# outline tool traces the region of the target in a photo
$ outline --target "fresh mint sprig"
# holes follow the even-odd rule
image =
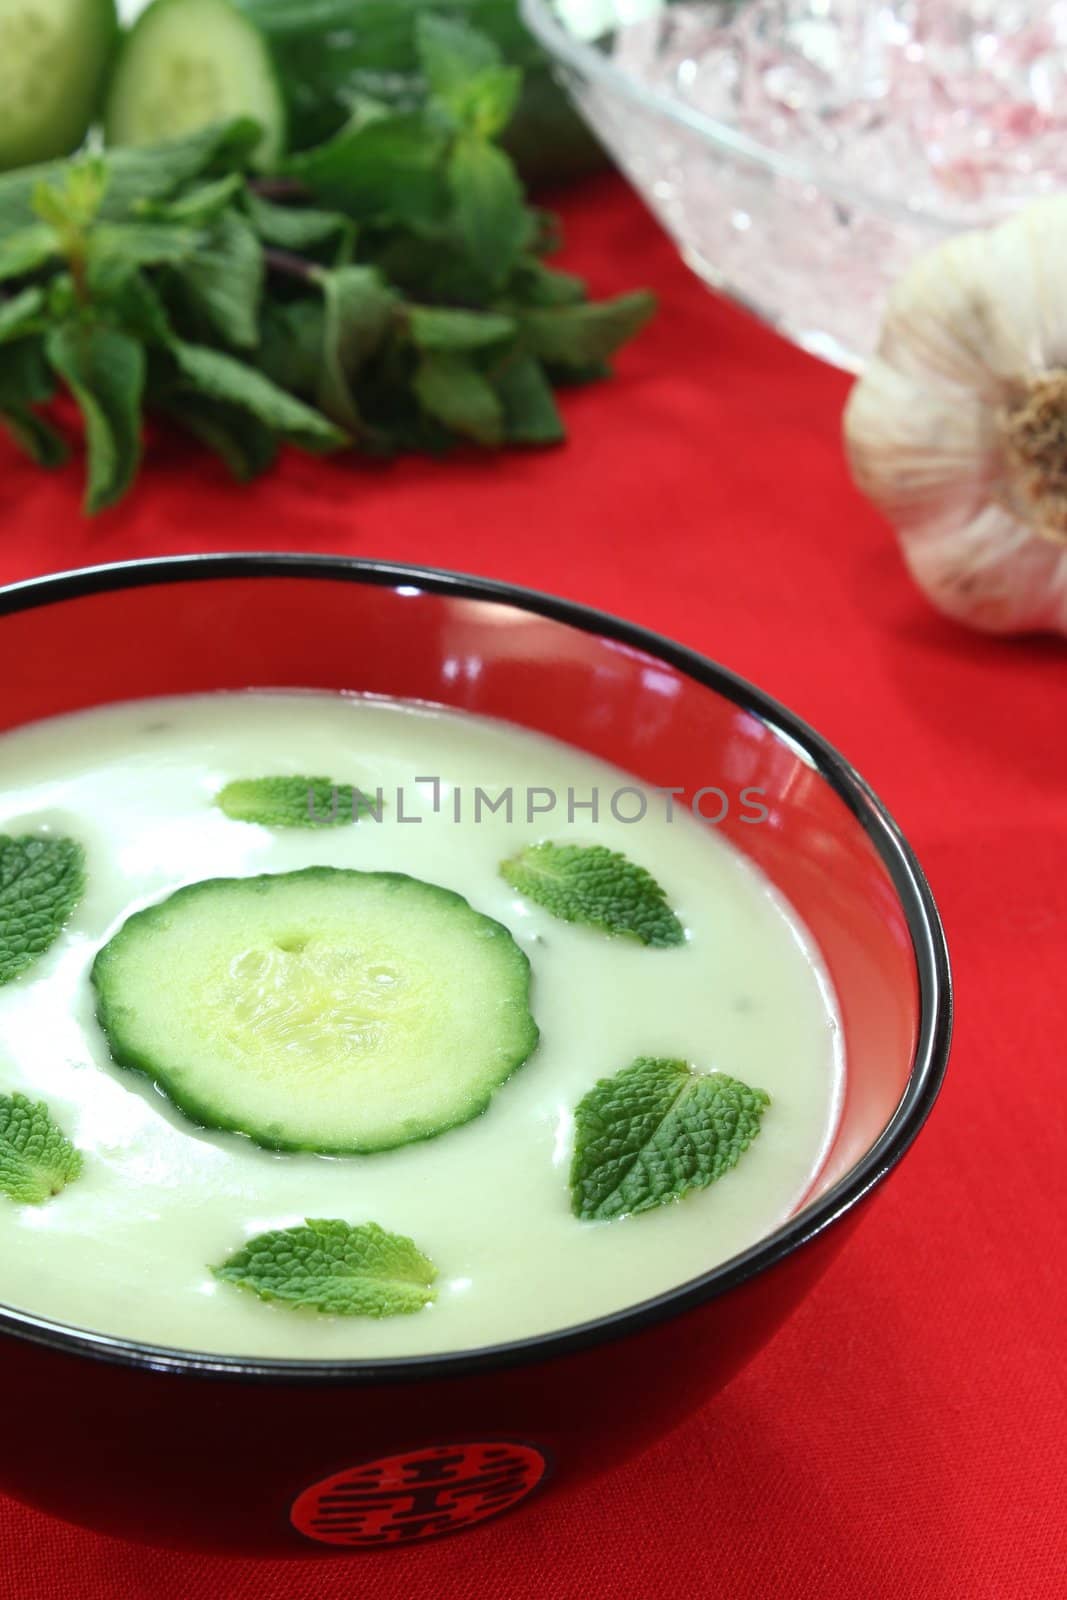
[[[418,72],[418,93],[401,107],[366,92],[352,96],[347,122],[324,143],[293,156],[273,175],[250,176],[259,127],[245,118],[155,147],[124,149],[7,174],[0,181],[0,423],[40,466],[58,465],[68,451],[48,406],[65,389],[83,413],[88,464],[86,510],[98,512],[122,500],[141,469],[144,414],[165,414],[218,454],[241,481],[266,470],[285,441],[314,452],[351,449],[376,457],[408,451],[443,452],[462,440],[486,447],[552,444],[564,436],[553,386],[600,376],[614,354],[652,315],[652,296],[637,294],[594,305],[580,281],[545,264],[555,230],[527,204],[512,162],[500,144],[521,87],[521,73],[489,38],[457,20],[408,8],[403,14]]]

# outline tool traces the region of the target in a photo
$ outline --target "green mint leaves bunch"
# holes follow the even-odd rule
[[[501,140],[526,181],[560,183],[602,169],[608,164],[603,151],[555,78],[551,61],[523,23],[518,0],[237,0],[240,9],[268,40],[276,63],[286,103],[291,149],[305,148],[332,136],[346,120],[354,98],[364,95],[385,99],[398,110],[418,103],[425,87],[415,36],[416,24],[428,11],[467,24],[492,40],[506,61],[522,69],[521,95]]]
[[[48,406],[61,390],[72,396],[83,416],[88,462],[86,509],[96,513],[123,498],[140,469],[145,412],[166,416],[218,453],[240,481],[267,469],[284,441],[315,452],[351,449],[376,457],[407,451],[443,452],[460,440],[484,446],[552,444],[564,436],[553,387],[603,377],[613,354],[649,319],[654,303],[646,293],[591,304],[581,281],[544,263],[555,241],[552,219],[527,206],[513,164],[496,141],[510,120],[522,81],[491,41],[459,22],[427,14],[417,20],[416,43],[426,91],[418,104],[399,110],[371,96],[355,96],[347,124],[326,143],[291,157],[276,175],[248,176],[259,126],[241,119],[162,145],[111,151],[0,177],[0,423],[42,467],[61,464],[68,448]]]

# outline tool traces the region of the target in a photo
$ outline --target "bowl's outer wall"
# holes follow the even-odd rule
[[[720,830],[761,865],[814,933],[837,992],[845,1036],[848,1085],[839,1135],[813,1193],[822,1193],[868,1149],[896,1108],[913,1064],[919,1017],[916,965],[907,920],[888,871],[857,818],[801,749],[758,716],[648,651],[497,601],[324,575],[311,568],[303,576],[214,577],[95,592],[0,615],[0,728],[122,699],[226,689],[304,687],[422,698],[509,720],[570,742],[637,774],[646,784],[682,790],[679,806],[705,788],[705,813],[724,815]],[[590,1474],[639,1449],[721,1386],[788,1313],[845,1232],[839,1223],[776,1265],[684,1316],[588,1351],[481,1375],[353,1387],[278,1386],[139,1371],[86,1361],[23,1341],[4,1341],[5,1413],[0,1482],[12,1492],[76,1521],[164,1543],[190,1540],[249,1551],[314,1546],[287,1525],[290,1499],[311,1483],[362,1460],[428,1445],[501,1438],[545,1448],[556,1484]],[[739,799],[743,789],[760,789],[767,817],[753,825]],[[537,819],[533,833],[553,832],[551,819]]]
[[[432,1446],[500,1441],[535,1447],[549,1463],[541,1488],[563,1493],[612,1469],[649,1446],[713,1396],[786,1319],[848,1235],[862,1207],[804,1247],[719,1299],[639,1333],[570,1355],[479,1375],[399,1384],[336,1386],[265,1384],[141,1371],[63,1354],[23,1341],[0,1338],[0,1367],[5,1395],[0,1487],[30,1505],[103,1533],[172,1548],[205,1548],[236,1555],[352,1555],[358,1548],[319,1543],[293,1528],[290,1514],[298,1496],[325,1477],[367,1461]],[[670,1483],[659,1479],[649,1495],[671,1493]],[[416,1520],[409,1534],[427,1537]]]

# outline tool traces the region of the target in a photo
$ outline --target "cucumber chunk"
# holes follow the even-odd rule
[[[401,874],[314,867],[295,872],[197,883],[132,916],[97,956],[91,972],[99,1019],[116,1063],[147,1075],[180,1111],[202,1126],[239,1132],[266,1148],[343,1155],[385,1150],[440,1134],[483,1113],[497,1088],[532,1054],[540,1035],[529,1009],[530,962],[504,926],[477,912],[457,893]]]
[[[267,45],[258,30],[227,0],[155,0],[133,28],[119,56],[104,115],[106,139],[110,145],[144,145],[186,135],[211,124],[243,115],[257,119],[264,133],[253,160],[262,169],[276,163],[284,153],[286,130],[285,105]]]
[[[42,162],[69,154],[79,146],[86,135],[104,87],[105,77],[119,36],[114,0],[0,0],[0,170]]]

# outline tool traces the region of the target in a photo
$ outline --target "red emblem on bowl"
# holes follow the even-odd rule
[[[340,1546],[377,1547],[410,1543],[463,1529],[509,1510],[533,1492],[547,1472],[547,1460],[541,1451],[524,1443],[490,1442],[439,1446],[373,1460],[332,1475],[310,1486],[292,1503],[291,1520],[297,1531],[316,1541]]]

